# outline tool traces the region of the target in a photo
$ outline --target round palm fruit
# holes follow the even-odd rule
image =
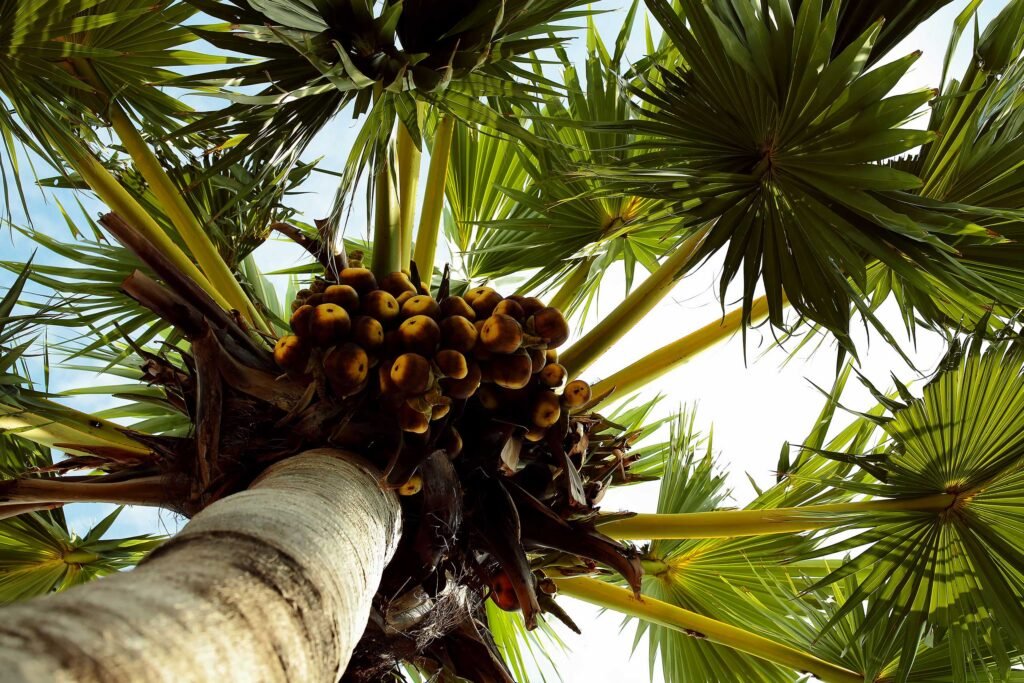
[[[502,314],[511,317],[519,322],[525,320],[523,308],[516,301],[506,298],[499,302],[494,309],[492,315]]]
[[[429,357],[433,356],[440,341],[440,329],[437,323],[430,317],[423,315],[416,315],[404,321],[399,328],[399,332],[403,345],[406,350],[422,354]]]
[[[325,303],[319,305],[313,310],[310,320],[310,336],[314,343],[321,346],[326,346],[341,340],[349,333],[351,326],[351,321],[347,312],[339,306]]]
[[[470,352],[476,345],[478,334],[476,327],[466,317],[454,316],[443,319],[439,324],[442,346],[463,353]]]
[[[420,280],[418,288],[418,292],[423,295],[430,295],[430,285],[425,281]]]
[[[501,405],[501,399],[496,387],[489,385],[481,385],[476,393],[477,398],[485,409],[492,411],[498,410]]]
[[[572,381],[567,384],[563,392],[562,397],[563,402],[570,408],[576,408],[582,406],[590,400],[591,396],[591,388],[586,382],[577,379]]]
[[[312,294],[304,299],[304,303],[314,307],[323,303],[323,298],[322,294]]]
[[[545,355],[548,363],[558,363],[558,353],[557,349],[550,348],[545,350]]]
[[[347,256],[349,260],[363,260],[365,253],[361,250],[355,249],[348,252]]]
[[[408,276],[403,272],[397,271],[386,274],[380,281],[379,287],[396,297],[405,292],[411,292],[415,295],[418,292]]]
[[[310,324],[314,310],[313,306],[303,304],[294,311],[290,319],[289,324],[294,333],[303,337],[308,337],[310,334]]]
[[[489,362],[493,382],[501,387],[509,389],[518,389],[526,386],[532,377],[532,364],[528,353],[521,350],[513,354],[494,356]]]
[[[553,393],[549,391],[541,391],[534,396],[531,407],[531,418],[534,425],[539,428],[545,429],[555,424],[558,420],[561,414],[559,398]]]
[[[349,267],[356,268],[364,268],[364,263],[362,259],[352,259],[350,258],[348,262]]]
[[[537,374],[543,370],[547,363],[546,355],[544,349],[537,347],[527,348],[528,353],[530,354],[533,371],[533,374]]]
[[[429,430],[429,416],[413,408],[406,403],[404,403],[399,406],[398,414],[400,426],[403,431],[421,434]]]
[[[491,591],[489,596],[496,606],[505,611],[516,611],[520,609],[520,604],[511,580],[505,572],[498,572],[489,579],[489,583]]]
[[[383,327],[379,321],[369,316],[358,316],[353,320],[352,335],[353,340],[365,349],[371,351],[378,349],[384,344],[384,331]]]
[[[393,296],[384,290],[373,290],[366,294],[362,298],[362,312],[384,323],[386,323],[396,318],[399,314],[399,305]]]
[[[414,474],[396,490],[399,496],[410,496],[419,493],[422,488],[422,477],[418,474]]]
[[[545,437],[547,430],[543,428],[533,427],[525,432],[524,437],[527,441],[534,442],[539,442]]]
[[[425,295],[415,295],[405,301],[401,307],[401,313],[403,317],[408,318],[419,315],[424,315],[437,320],[440,316],[440,308],[438,304],[432,297]]]
[[[471,306],[461,297],[457,296],[447,296],[439,302],[439,306],[442,318],[446,318],[456,316],[461,316],[471,321],[475,320],[475,312]]]
[[[555,363],[550,363],[543,368],[539,375],[539,378],[542,384],[551,388],[560,388],[565,382],[567,378],[567,371],[562,365]]]
[[[445,376],[458,380],[463,379],[467,376],[469,371],[467,362],[465,356],[461,353],[457,351],[449,349],[445,349],[438,352],[434,357],[434,362]]]
[[[332,285],[326,288],[323,293],[323,301],[341,306],[350,313],[354,313],[358,312],[360,304],[359,296],[356,290],[349,285]]]
[[[474,310],[478,319],[482,319],[489,316],[497,305],[502,299],[501,295],[494,290],[488,287],[479,287],[468,292],[464,298]]]
[[[449,427],[441,438],[440,446],[447,454],[449,458],[455,458],[461,453],[463,446],[463,441],[458,431],[453,427]]]
[[[391,365],[387,363],[381,363],[378,367],[378,381],[382,394],[389,395],[394,395],[401,392],[392,380],[390,375]]]
[[[400,308],[410,299],[418,295],[413,292],[407,291],[400,294],[395,298],[398,303]]]
[[[304,288],[299,290],[295,294],[295,300],[305,300],[314,293],[308,288]]]
[[[310,291],[314,293],[323,293],[332,283],[321,277],[316,277],[313,281],[310,286]]]
[[[290,307],[292,314],[304,305],[304,300],[296,299],[291,302]]]
[[[559,310],[551,307],[545,307],[532,314],[527,323],[527,329],[533,334],[542,338],[550,348],[556,348],[569,339],[569,325]]]
[[[339,283],[348,285],[353,287],[360,295],[378,289],[376,279],[371,271],[365,268],[360,267],[358,268],[350,267],[342,269],[339,275]]]
[[[524,312],[524,316],[527,317],[546,307],[543,301],[535,297],[525,297],[518,301]]]
[[[416,353],[405,353],[397,357],[390,368],[390,380],[402,391],[412,394],[421,394],[429,388],[432,379],[430,365],[426,358]]]
[[[519,349],[523,340],[523,331],[521,326],[512,316],[496,313],[485,320],[479,332],[479,343],[485,349],[493,353],[504,354],[512,353]]]
[[[481,384],[482,375],[480,367],[476,362],[468,362],[467,367],[467,374],[463,379],[445,378],[441,379],[441,386],[445,395],[455,399],[468,399],[476,393]]]
[[[450,404],[439,404],[432,406],[431,411],[430,420],[435,421],[443,418],[450,412]]]
[[[310,357],[310,347],[303,339],[296,335],[284,335],[276,342],[273,354],[275,360],[280,367],[286,371],[294,373],[301,373],[305,371]]]
[[[369,370],[369,359],[364,349],[359,345],[352,343],[346,343],[332,349],[324,359],[324,370],[330,382],[332,389],[343,396],[348,396],[360,387],[366,380]]]

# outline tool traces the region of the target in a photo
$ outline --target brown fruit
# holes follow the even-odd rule
[[[349,267],[342,270],[339,274],[339,283],[351,286],[361,295],[377,289],[377,284],[376,279],[371,271],[365,268],[360,268]]]
[[[311,306],[317,306],[323,303],[323,298],[322,294],[312,294],[304,299],[304,303]]]
[[[380,281],[379,287],[396,297],[405,292],[410,292],[415,295],[417,291],[410,279],[404,272],[398,271],[386,274]]]
[[[475,320],[475,312],[471,306],[461,297],[455,296],[447,296],[439,302],[439,307],[441,312],[441,316],[445,318],[456,316],[461,316],[471,321]]]
[[[499,302],[494,309],[492,315],[502,314],[513,318],[518,322],[522,322],[525,318],[523,308],[514,300],[506,298]]]
[[[442,347],[452,349],[464,353],[471,351],[475,346],[478,338],[478,333],[474,324],[464,317],[454,316],[442,320],[439,326],[441,337]]]
[[[468,399],[476,393],[481,383],[481,370],[479,364],[470,361],[467,365],[467,374],[463,379],[445,378],[441,380],[441,386],[445,395],[455,399]]]
[[[379,321],[369,316],[358,316],[353,323],[352,336],[353,340],[365,349],[371,351],[378,349],[384,344],[384,332],[383,327]]]
[[[310,324],[315,307],[303,304],[292,313],[289,323],[294,333],[302,337],[309,337],[310,333]]]
[[[314,293],[323,293],[332,283],[320,277],[316,277],[310,286],[310,291]]]
[[[545,429],[555,424],[558,420],[561,414],[559,398],[553,393],[549,391],[542,391],[534,396],[531,408],[531,418],[534,425],[539,428]]]
[[[413,292],[407,291],[402,293],[395,298],[398,303],[400,308],[410,299],[418,295]]]
[[[326,346],[341,341],[348,335],[351,327],[351,321],[347,312],[339,306],[327,303],[318,305],[313,311],[310,320],[310,336],[315,345]]]
[[[442,437],[440,445],[445,451],[449,458],[455,458],[461,453],[463,446],[463,441],[458,431],[454,427],[450,427]]]
[[[391,379],[390,374],[391,364],[385,363],[381,363],[378,367],[378,382],[382,393],[386,395],[394,395],[401,392]]]
[[[433,356],[440,341],[441,332],[439,326],[433,319],[424,315],[416,315],[404,321],[398,329],[405,349],[429,357]]]
[[[410,496],[419,493],[422,488],[422,477],[418,474],[414,474],[404,483],[398,487],[397,492],[399,496]]]
[[[450,410],[450,404],[436,404],[431,409],[431,413],[430,420],[433,421],[441,419],[447,415]]]
[[[546,307],[535,312],[527,321],[527,328],[530,333],[540,337],[548,344],[549,348],[555,348],[566,342],[569,336],[569,327],[564,317],[558,309]]]
[[[546,355],[544,349],[536,347],[526,349],[530,355],[533,369],[533,374],[537,374],[542,371],[547,363]]]
[[[332,285],[323,292],[323,298],[324,302],[339,305],[351,314],[356,314],[359,310],[360,300],[357,291],[349,285]]]
[[[290,307],[292,314],[304,305],[303,300],[296,299],[291,302]]]
[[[415,295],[406,300],[401,306],[401,313],[403,317],[408,318],[419,315],[424,315],[437,320],[440,316],[440,308],[438,304],[432,297],[424,295]]]
[[[467,292],[464,298],[474,310],[478,319],[482,319],[488,317],[493,311],[496,306],[502,299],[501,295],[489,287],[478,287]]]
[[[544,428],[535,427],[525,432],[524,437],[527,441],[536,442],[543,440],[547,432],[548,431]]]
[[[333,349],[327,353],[324,359],[324,370],[330,382],[332,389],[343,396],[352,395],[365,381],[369,371],[369,359],[363,348],[353,343],[345,343]]]
[[[305,371],[310,357],[310,346],[297,335],[284,335],[276,342],[274,350],[274,359],[281,368],[291,373],[301,373]]]
[[[395,319],[399,314],[399,305],[393,296],[384,290],[373,290],[362,297],[362,312],[375,318],[385,324],[390,321]]]
[[[489,352],[505,354],[512,353],[519,349],[523,340],[523,330],[519,323],[513,318],[507,315],[499,314],[494,314],[487,319],[479,330],[479,344]]]
[[[297,291],[295,295],[295,300],[305,300],[314,293],[309,289],[304,288]]]
[[[425,433],[429,428],[429,416],[413,408],[406,403],[402,403],[399,407],[398,414],[399,422],[402,430],[408,432],[420,434]]]
[[[565,382],[567,378],[567,371],[562,365],[555,363],[551,363],[544,367],[539,376],[541,383],[548,387],[559,389]]]
[[[495,411],[501,406],[501,401],[500,396],[496,387],[489,385],[481,385],[476,393],[476,395],[483,407],[488,410]]]
[[[559,355],[557,349],[550,348],[545,351],[545,355],[548,363],[557,363]]]
[[[430,365],[426,358],[416,353],[404,353],[397,358],[391,366],[390,379],[402,391],[413,394],[420,394],[426,391],[429,387],[432,379]]]
[[[457,351],[449,349],[439,351],[435,356],[434,360],[438,367],[445,376],[458,380],[463,379],[467,376],[469,371],[467,362],[465,356],[461,353]]]
[[[590,400],[591,396],[591,388],[586,382],[577,379],[570,382],[566,385],[562,395],[562,401],[570,408],[576,408],[582,406]]]
[[[490,578],[489,582],[491,590],[489,597],[499,608],[505,611],[515,611],[520,609],[520,604],[516,593],[512,583],[507,574],[503,572],[499,572]]]
[[[418,293],[425,295],[430,295],[430,285],[425,281],[419,281]]]
[[[525,297],[518,301],[524,312],[524,316],[527,317],[546,307],[543,301],[535,297]]]
[[[402,337],[397,329],[385,332],[382,350],[383,355],[392,358],[403,353]]]
[[[493,382],[499,386],[509,389],[517,389],[527,386],[532,376],[532,364],[528,353],[521,350],[513,354],[494,356],[489,363]]]
[[[349,259],[349,267],[354,268],[364,268],[364,263],[362,259]]]

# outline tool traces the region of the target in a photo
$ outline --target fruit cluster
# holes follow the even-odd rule
[[[524,426],[526,439],[539,442],[567,408],[577,408],[590,401],[590,386],[579,380],[568,382],[566,369],[557,362],[556,348],[568,340],[569,328],[561,312],[532,297],[503,297],[490,287],[470,288],[463,297],[446,295],[435,301],[424,283],[414,284],[404,272],[393,272],[379,280],[366,268],[350,267],[340,271],[337,283],[317,279],[311,288],[297,293],[290,322],[294,334],[280,337],[273,352],[280,367],[293,376],[316,376],[320,370],[334,396],[344,399],[369,390],[396,407],[400,426],[407,432],[422,434],[429,430],[431,422],[446,416],[453,402],[475,398],[487,410],[506,413],[511,422]]]

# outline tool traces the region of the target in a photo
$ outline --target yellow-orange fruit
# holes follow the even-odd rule
[[[548,363],[557,363],[559,355],[557,349],[549,348],[545,350],[545,355]]]
[[[522,322],[525,318],[523,308],[514,300],[507,298],[499,302],[494,309],[492,315],[502,314],[513,318],[518,322]]]
[[[375,318],[385,324],[390,321],[395,319],[399,314],[399,305],[393,296],[384,290],[373,290],[362,297],[362,312]]]
[[[439,445],[442,447],[450,458],[455,458],[461,453],[463,446],[463,441],[458,431],[454,427],[450,427],[443,436]]]
[[[517,301],[522,308],[526,317],[534,314],[538,311],[546,307],[543,301],[535,297],[525,297]]]
[[[381,363],[378,367],[378,382],[382,393],[386,395],[394,395],[400,393],[399,389],[391,379],[390,373],[391,367],[391,363]]]
[[[324,290],[323,295],[323,299],[325,303],[332,303],[342,307],[351,314],[357,313],[359,309],[360,301],[357,291],[349,285],[332,285]]]
[[[432,377],[429,363],[425,357],[415,353],[404,353],[394,360],[390,372],[390,379],[402,391],[413,394],[419,394],[424,392],[429,388]]]
[[[565,382],[567,378],[567,370],[561,365],[556,363],[552,363],[545,366],[540,372],[539,377],[541,383],[548,387],[555,388],[560,388]]]
[[[424,295],[430,295],[430,285],[425,281],[419,281],[418,292]]]
[[[520,604],[512,583],[508,576],[503,572],[499,572],[490,578],[489,582],[491,590],[489,597],[499,608],[505,611],[515,611],[520,609]]]
[[[591,396],[591,388],[586,382],[577,379],[567,384],[563,392],[562,397],[563,402],[570,408],[576,408],[582,406],[590,400]]]
[[[461,297],[455,296],[447,296],[439,302],[439,307],[441,312],[441,316],[445,318],[455,316],[461,316],[471,321],[475,320],[475,312],[471,306]]]
[[[530,355],[533,370],[533,374],[539,374],[547,363],[546,355],[544,349],[536,347],[526,349]]]
[[[366,380],[369,370],[369,359],[363,348],[353,343],[345,343],[329,351],[324,358],[324,369],[333,390],[345,396],[349,395],[360,387]]]
[[[546,428],[533,427],[525,432],[524,437],[527,441],[536,442],[542,441],[547,432]]]
[[[445,349],[438,352],[434,357],[434,361],[443,374],[456,380],[465,378],[468,374],[468,365],[465,356],[461,353],[457,351],[449,349]]]
[[[379,287],[396,297],[407,291],[416,294],[417,292],[416,288],[411,281],[408,275],[400,271],[396,271],[387,274],[379,281]]]
[[[438,324],[430,317],[423,315],[416,315],[405,320],[398,329],[403,345],[406,350],[414,352],[430,357],[434,355],[440,341],[441,333]]]
[[[295,310],[292,315],[289,322],[291,328],[295,334],[304,337],[310,336],[310,322],[315,307],[304,304]]]
[[[488,410],[495,411],[501,406],[501,399],[496,387],[489,385],[481,385],[477,391],[476,395],[482,406]]]
[[[396,297],[396,300],[399,305],[400,310],[408,300],[418,295],[413,292],[407,291],[400,294]]]
[[[445,378],[441,380],[441,386],[445,395],[455,399],[468,399],[476,393],[481,383],[481,370],[479,364],[470,361],[467,365],[467,374],[463,379]]]
[[[339,306],[327,303],[318,305],[313,311],[310,320],[310,336],[314,343],[321,346],[325,346],[343,340],[351,329],[351,321],[347,312]]]
[[[488,318],[481,327],[479,333],[479,344],[485,349],[493,353],[507,354],[518,350],[523,340],[523,330],[519,323],[510,316],[496,313]]]
[[[365,268],[358,268],[350,267],[341,270],[339,274],[339,284],[343,284],[351,286],[361,295],[377,289],[377,284],[376,279],[371,271]]]
[[[471,351],[476,345],[478,334],[476,327],[466,317],[454,316],[442,320],[439,325],[442,346],[464,353]]]
[[[365,349],[371,351],[378,349],[384,344],[384,330],[382,324],[377,320],[369,316],[359,316],[353,321],[352,334],[353,340]]]
[[[405,496],[410,496],[419,493],[422,488],[422,477],[418,474],[413,474],[410,478],[397,489],[398,495]]]
[[[433,406],[432,405],[430,420],[433,421],[441,419],[447,415],[450,409],[450,404],[438,404]]]
[[[540,428],[546,428],[550,427],[556,423],[561,415],[561,411],[559,399],[554,393],[547,391],[541,391],[534,396],[531,407],[531,418],[534,425]]]
[[[532,364],[528,353],[521,350],[513,354],[507,355],[496,355],[490,360],[489,364],[493,382],[499,386],[509,389],[517,389],[527,386],[532,376]]]
[[[568,324],[558,308],[545,307],[532,314],[527,323],[527,328],[530,333],[540,337],[548,344],[549,348],[556,348],[568,340],[569,334]]]
[[[400,426],[403,431],[421,434],[426,432],[429,428],[429,416],[413,408],[406,403],[402,403],[399,407],[398,411],[398,415]]]
[[[424,295],[415,295],[406,300],[401,306],[401,313],[403,317],[408,318],[418,315],[424,315],[436,319],[440,317],[440,308],[438,304],[432,297]]]
[[[493,311],[495,307],[503,298],[493,289],[489,287],[479,287],[468,291],[464,297],[466,301],[474,310],[478,319],[482,319],[488,317]]]
[[[274,359],[281,368],[289,372],[300,373],[304,372],[310,357],[310,346],[297,335],[284,335],[276,342],[274,350]]]

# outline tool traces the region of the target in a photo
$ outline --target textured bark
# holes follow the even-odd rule
[[[376,472],[340,451],[314,450],[275,465],[247,490],[212,504],[137,569],[59,594],[0,609],[0,680],[13,682],[68,682],[139,683],[185,681],[225,683],[235,681],[335,683],[365,627],[373,595],[400,534],[400,510],[394,494],[379,489]]]

